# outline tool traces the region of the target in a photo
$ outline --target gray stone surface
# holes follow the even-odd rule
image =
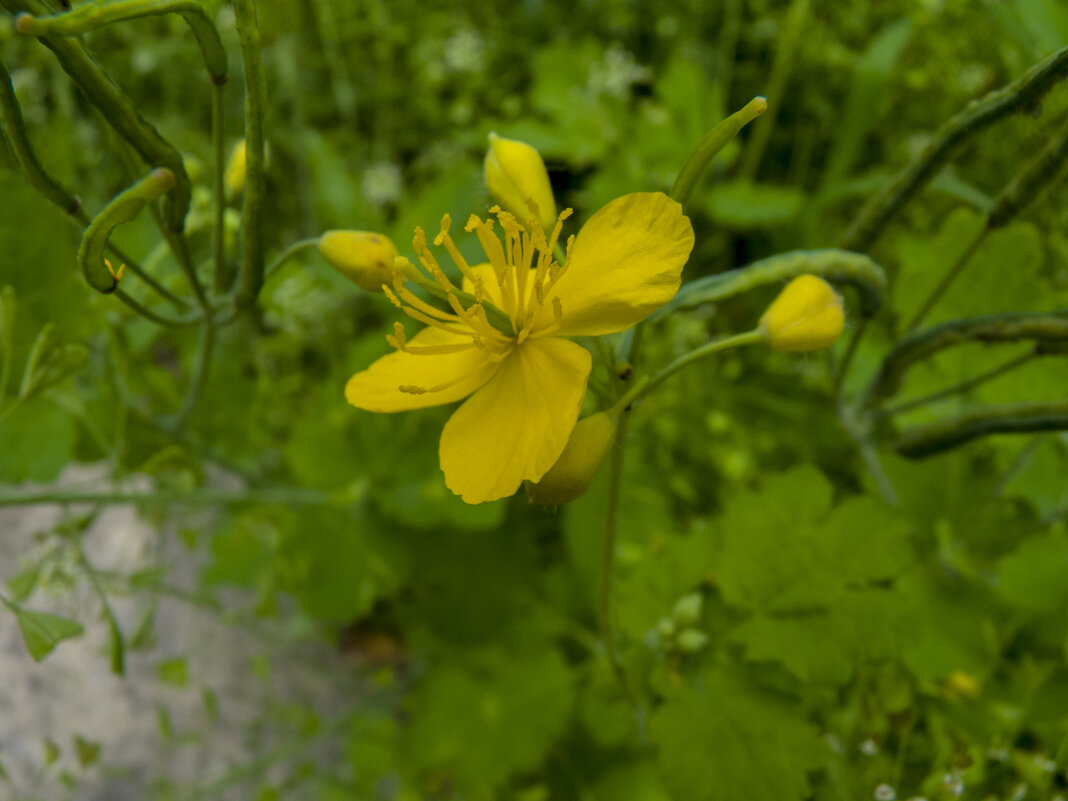
[[[295,759],[329,754],[329,741],[312,743],[308,749],[291,748],[302,743],[294,721],[301,709],[316,710],[327,719],[352,706],[355,684],[352,666],[328,646],[299,640],[281,629],[283,617],[265,626],[226,621],[220,613],[168,596],[143,594],[110,598],[123,630],[130,636],[156,602],[155,646],[127,653],[127,677],[110,673],[107,623],[101,615],[101,603],[74,558],[60,559],[47,588],[36,592],[24,605],[78,619],[86,628],[84,636],[64,642],[40,664],[31,661],[13,615],[0,608],[0,762],[11,778],[0,782],[0,798],[15,801],[142,801],[146,799],[247,799],[255,797],[256,788],[283,781]],[[133,507],[107,507],[84,534],[85,552],[98,570],[129,572],[165,563],[168,583],[187,588],[195,587],[198,557],[180,544],[173,532],[158,531],[139,518]],[[0,508],[0,581],[15,575],[28,556],[56,546],[57,538],[40,537],[63,519],[60,507]],[[156,668],[161,661],[180,656],[187,660],[189,680],[185,688],[162,683]],[[80,766],[73,740],[77,735],[100,745],[100,761],[86,769]],[[65,474],[63,483],[102,486],[100,473],[80,467]],[[62,754],[54,764],[45,766],[46,738],[58,745]],[[279,796],[287,799],[307,797],[308,788],[298,785]],[[169,719],[174,735],[165,737],[161,709]],[[217,715],[205,702],[206,692],[217,698]],[[235,595],[233,605],[247,607],[249,599]],[[271,759],[281,749],[288,758]],[[71,583],[61,580],[69,570]]]

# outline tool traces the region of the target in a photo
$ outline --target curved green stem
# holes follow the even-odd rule
[[[867,251],[889,223],[911,198],[936,175],[943,165],[951,159],[967,140],[996,122],[1015,112],[1034,108],[1055,83],[1068,75],[1068,47],[1064,47],[1029,70],[1014,82],[970,104],[939,128],[931,144],[881,191],[872,197],[861,209],[844,238],[843,247],[850,250]]]
[[[316,237],[298,240],[290,245],[277,256],[272,261],[265,269],[265,280],[269,278],[277,272],[285,263],[303,250],[317,247],[319,241]]]
[[[857,290],[862,318],[875,316],[885,300],[887,285],[886,272],[867,255],[835,249],[821,250],[799,250],[780,254],[757,261],[739,269],[707,276],[686,283],[669,303],[650,316],[650,321],[657,321],[676,312],[715,302],[773,283],[785,282],[803,274],[813,274],[832,282],[849,284]]]
[[[706,344],[680,357],[650,377],[636,381],[633,387],[619,399],[612,409],[617,412],[625,410],[657,388],[660,384],[680,370],[693,362],[731,348],[767,342],[768,334],[762,327],[751,331],[723,338]]]
[[[191,185],[180,153],[170,142],[163,138],[155,127],[141,116],[136,105],[92,57],[78,38],[44,35],[38,39],[53,52],[62,68],[80,88],[88,100],[99,109],[105,119],[117,133],[130,143],[149,167],[165,167],[175,174],[175,188],[169,193],[165,216],[168,228],[174,231],[181,231],[191,203]],[[51,11],[39,0],[0,0],[0,4],[12,13],[25,12],[39,16],[46,16]]]
[[[16,29],[22,34],[40,36],[52,34],[69,36],[78,35],[120,21],[174,13],[180,14],[189,26],[201,49],[205,64],[213,83],[224,83],[228,80],[227,57],[219,33],[201,4],[195,0],[107,0],[103,2],[89,2],[59,14],[38,17],[28,13],[19,14],[16,19]]]
[[[960,415],[931,424],[905,429],[899,439],[895,449],[904,456],[915,459],[924,458],[952,449],[977,438],[994,434],[1068,430],[1068,401],[1061,400],[1053,402],[1036,402],[982,407]]]

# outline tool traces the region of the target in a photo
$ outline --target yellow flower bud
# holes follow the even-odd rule
[[[533,502],[546,505],[566,504],[576,499],[589,489],[613,443],[618,420],[608,412],[600,412],[577,422],[567,444],[556,464],[536,483],[526,482],[527,496]]]
[[[766,332],[768,345],[775,350],[800,352],[828,347],[838,339],[844,327],[843,300],[826,281],[814,275],[806,274],[797,277],[789,283],[767,309],[760,320],[760,326]]]
[[[373,292],[381,290],[382,285],[391,283],[394,269],[394,262],[398,255],[398,250],[388,237],[374,232],[347,230],[330,230],[322,234],[318,242],[319,253],[326,262],[363,289]]]
[[[233,198],[240,194],[244,187],[246,174],[246,141],[242,139],[231,148],[224,172],[224,186],[227,197]]]
[[[537,216],[545,230],[551,230],[556,222],[556,206],[547,171],[541,156],[535,148],[523,142],[503,138],[491,132],[489,136],[489,146],[484,165],[485,180],[490,193],[500,206],[513,214],[522,222]],[[529,201],[534,203],[536,212],[532,210]]]

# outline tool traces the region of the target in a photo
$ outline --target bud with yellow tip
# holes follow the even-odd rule
[[[550,470],[536,483],[526,482],[527,495],[532,502],[547,505],[565,504],[577,499],[588,490],[612,446],[616,433],[618,418],[610,412],[600,412],[577,422],[564,451]]]
[[[760,320],[760,329],[765,333],[767,344],[774,350],[799,352],[827,348],[838,339],[844,328],[844,315],[842,298],[825,280],[814,275],[806,274],[794,278],[770,305]]]
[[[490,193],[500,206],[513,214],[521,221],[527,221],[533,214],[529,201],[533,202],[544,230],[551,230],[556,222],[556,205],[545,164],[537,150],[526,143],[501,137],[491,132],[489,136],[489,146],[484,165],[485,180]]]
[[[227,198],[233,198],[242,192],[245,183],[246,173],[246,141],[242,139],[231,148],[225,168],[223,182]]]
[[[400,253],[390,239],[380,233],[350,230],[331,230],[323,233],[318,241],[318,251],[326,262],[363,289],[373,292],[380,290],[383,284],[392,284],[395,260]]]

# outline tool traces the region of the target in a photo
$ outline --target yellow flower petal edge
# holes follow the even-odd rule
[[[589,351],[567,340],[549,338],[531,341],[515,351],[514,356],[506,360],[493,378],[461,406],[445,425],[439,448],[440,463],[448,488],[469,503],[483,503],[515,494],[524,480],[537,481],[554,465],[566,446],[579,415],[592,362]]]
[[[349,403],[364,410],[376,412],[396,412],[441,405],[462,399],[486,383],[499,368],[500,363],[489,360],[483,350],[468,348],[452,353],[440,353],[430,357],[419,354],[419,347],[450,347],[464,344],[464,338],[429,326],[405,344],[415,352],[398,351],[378,359],[369,368],[354,375],[347,383],[345,393]]]
[[[458,287],[442,269],[423,229],[416,229],[413,246],[425,276],[406,258],[396,258],[391,284],[382,286],[387,297],[406,315],[428,327],[409,341],[399,321],[387,340],[397,350],[351,378],[345,390],[350,403],[365,410],[391,412],[449,403],[475,393],[447,422],[438,451],[447,486],[471,504],[512,495],[523,481],[538,481],[559,458],[576,423],[592,361],[586,349],[559,337],[617,332],[638,322],[673,296],[693,244],[693,230],[680,205],[661,193],[637,193],[614,200],[593,216],[577,237],[569,237],[562,263],[556,259],[556,244],[571,210],[562,211],[549,233],[533,218],[522,226],[512,213],[493,207],[496,221],[471,215],[464,229],[478,238],[488,263],[469,265],[450,236],[451,219],[446,215],[432,245],[446,252],[464,278]],[[449,312],[413,293],[406,284],[410,280],[448,302]]]
[[[563,321],[557,334],[562,336],[599,335],[618,332],[635,325],[675,296],[681,282],[681,273],[694,246],[694,233],[689,219],[683,215],[681,205],[662,193],[633,193],[611,201],[593,216],[582,228],[573,245],[569,268],[554,288],[562,301]]]

